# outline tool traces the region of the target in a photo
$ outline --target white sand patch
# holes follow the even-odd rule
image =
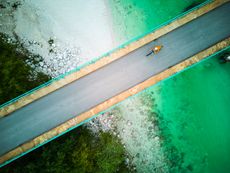
[[[42,71],[55,76],[70,70],[91,60],[99,56],[115,47],[114,37],[112,30],[110,15],[105,4],[102,0],[90,0],[86,1],[82,0],[60,0],[56,1],[52,0],[23,0],[16,10],[8,9],[8,11],[2,14],[5,18],[0,19],[0,21],[4,27],[0,27],[0,31],[11,36],[15,33],[19,37],[20,41],[24,43],[26,48],[33,53],[41,55],[44,59],[44,63],[41,66]]]
[[[145,172],[147,173],[155,170],[156,172],[161,171],[165,172],[166,168],[164,164],[164,157],[163,152],[160,145],[160,139],[158,135],[158,128],[153,122],[149,121],[148,117],[148,113],[150,108],[148,105],[141,103],[140,99],[135,97],[134,99],[130,99],[123,103],[119,108],[123,117],[118,121],[117,125],[117,129],[121,139],[125,146],[127,150],[133,158],[132,162],[136,167],[138,172]]]

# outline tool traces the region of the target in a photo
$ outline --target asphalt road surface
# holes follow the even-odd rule
[[[230,36],[230,3],[227,3],[216,9],[181,27],[161,37],[157,40],[146,45],[116,61],[52,93],[16,111],[5,117],[0,119],[0,156],[7,152],[47,131],[103,102],[104,101],[132,87],[158,73],[215,44]],[[145,56],[153,46],[159,44],[164,45],[163,49],[155,56],[147,57]]]

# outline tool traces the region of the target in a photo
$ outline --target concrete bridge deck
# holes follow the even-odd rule
[[[192,21],[174,30],[154,41],[149,43],[144,46],[109,64],[88,75],[85,76],[25,106],[0,119],[0,156],[2,156],[10,151],[65,122],[111,98],[128,89],[171,67],[204,50],[225,39],[230,37],[230,2],[227,3]],[[146,58],[146,54],[153,46],[160,44],[165,46],[157,56]]]

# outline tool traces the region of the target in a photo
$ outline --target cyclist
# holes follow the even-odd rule
[[[151,50],[146,56],[148,56],[152,54],[156,54],[159,53],[159,52],[162,48],[164,46],[160,45],[156,45],[158,46],[154,46]]]

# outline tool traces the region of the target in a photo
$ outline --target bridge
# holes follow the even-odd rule
[[[99,60],[99,64],[95,63],[84,68],[80,71],[74,72],[68,75],[65,80],[60,79],[23,97],[5,105],[1,108],[0,129],[0,164],[4,165],[24,154],[63,134],[64,133],[92,118],[98,113],[153,84],[171,75],[217,51],[218,51],[230,45],[230,2],[226,1],[215,1],[205,5],[167,25],[166,28],[160,28],[164,34],[154,31],[109,56],[113,60],[103,59]],[[152,57],[146,57],[147,52],[155,45],[164,45],[160,53]]]

